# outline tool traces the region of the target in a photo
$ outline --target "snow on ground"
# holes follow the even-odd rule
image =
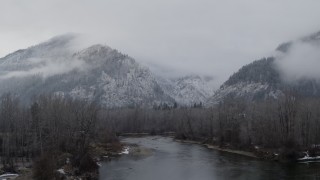
[[[311,156],[306,156],[302,158],[297,159],[299,160],[297,161],[307,161],[316,160],[320,160],[320,156],[310,157]]]
[[[129,147],[124,147],[123,151],[120,153],[119,154],[119,155],[124,154],[129,154]]]
[[[1,175],[0,176],[0,180],[13,179],[17,178],[19,175],[18,174],[6,173]]]
[[[320,156],[310,157],[308,153],[309,152],[305,152],[305,156],[302,158],[296,159],[299,161],[315,161],[320,160]]]
[[[62,174],[65,175],[66,174],[63,168],[59,169],[57,171]]]

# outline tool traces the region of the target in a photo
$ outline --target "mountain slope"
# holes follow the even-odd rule
[[[281,54],[279,56],[260,59],[242,67],[239,71],[234,74],[224,83],[221,86],[207,102],[208,105],[216,104],[223,100],[227,96],[232,96],[236,98],[242,98],[251,101],[262,100],[270,98],[276,99],[287,91],[292,91],[302,96],[309,97],[320,96],[320,77],[299,76],[299,78],[290,81],[290,77],[285,77],[283,68],[278,65],[286,59],[288,59],[285,65],[285,69],[289,69],[292,51],[297,51],[293,47],[299,44],[307,44],[316,49],[314,50],[320,51],[320,32],[308,36],[301,38],[299,40],[281,44],[276,50]],[[306,61],[306,59],[298,59],[298,61]],[[320,60],[320,57],[316,57]]]
[[[274,58],[266,58],[259,60],[255,61],[252,63],[242,67],[238,72],[234,74],[215,92],[214,96],[209,99],[209,104],[215,104],[222,100],[227,96],[232,96],[240,98],[244,98],[251,101],[256,100],[270,98],[277,98],[283,92],[279,88],[281,81],[280,75],[274,66],[273,61],[274,63]]]
[[[208,98],[212,96],[214,92],[212,87],[210,85],[210,81],[196,75],[189,75],[184,77],[176,78],[166,79],[159,77],[158,78],[158,82],[166,94],[167,94],[176,100],[177,103],[183,105],[192,105],[197,102],[197,104],[206,102]]]
[[[86,99],[86,100],[98,102],[107,107],[140,106],[148,106],[162,102],[173,103],[174,99],[165,94],[148,68],[143,67],[137,63],[134,59],[106,46],[99,45],[95,45],[80,51],[73,51],[71,46],[75,36],[71,35],[64,35],[52,39],[48,41],[26,49],[17,51],[5,57],[0,59],[0,68],[1,72],[0,81],[0,94],[7,92],[11,92],[17,94],[21,98],[23,102],[28,102],[33,96],[52,93],[67,97]]]

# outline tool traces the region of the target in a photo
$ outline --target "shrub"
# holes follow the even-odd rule
[[[81,158],[79,166],[79,170],[81,173],[86,172],[92,172],[98,170],[98,165],[96,163],[91,157],[91,156],[87,153]]]
[[[56,165],[56,161],[53,154],[47,153],[43,155],[39,158],[39,159],[35,161],[33,169],[33,178],[36,180],[42,180],[47,179],[45,180],[50,180],[54,179],[56,172],[57,167]]]

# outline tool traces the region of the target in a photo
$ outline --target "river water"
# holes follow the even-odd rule
[[[117,159],[107,162],[102,163],[100,170],[100,179],[103,180],[198,180],[243,179],[249,180],[264,179],[320,179],[320,163],[281,164],[281,163],[261,161],[256,159],[234,154],[212,150],[200,145],[175,142],[172,138],[162,137],[142,137],[140,138],[126,138],[122,140],[126,143],[134,143],[144,147],[153,149],[152,155],[146,156],[142,156],[124,155]]]

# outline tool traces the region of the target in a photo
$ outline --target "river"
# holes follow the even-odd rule
[[[153,149],[152,154],[148,156],[142,156],[124,155],[117,159],[107,162],[102,163],[100,170],[100,179],[103,180],[198,180],[243,179],[251,180],[262,179],[316,179],[320,178],[320,163],[309,163],[285,164],[274,162],[269,162],[234,154],[207,149],[206,147],[194,144],[179,143],[168,137],[157,137],[124,138],[122,141],[126,143],[133,143],[143,147]]]

